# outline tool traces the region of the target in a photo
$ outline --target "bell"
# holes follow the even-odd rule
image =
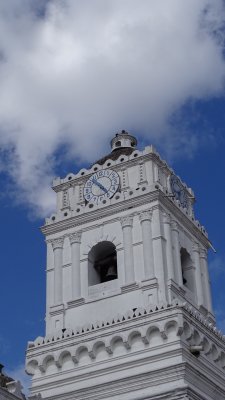
[[[111,267],[110,265],[107,271],[106,276],[107,281],[109,281],[117,278],[117,274],[116,267],[115,265],[111,265]]]

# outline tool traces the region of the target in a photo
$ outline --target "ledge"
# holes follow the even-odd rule
[[[79,306],[85,304],[85,299],[81,297],[82,298],[78,298],[67,302],[67,307],[70,308],[78,307]]]
[[[122,293],[126,293],[131,291],[139,289],[139,284],[135,282],[125,285],[121,286],[121,291]]]

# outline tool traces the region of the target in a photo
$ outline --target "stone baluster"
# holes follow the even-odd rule
[[[151,226],[152,212],[153,211],[149,210],[148,211],[144,211],[140,213],[139,217],[141,224],[142,229],[143,251],[144,259],[144,263],[145,279],[151,279],[155,277],[154,268],[153,250],[152,245],[152,233]]]
[[[173,251],[172,243],[171,224],[171,220],[170,215],[165,212],[163,215],[164,228],[166,243],[167,264],[167,267],[168,279],[170,279],[174,280],[175,278],[174,268]]]
[[[197,242],[194,242],[192,247],[193,253],[194,262],[195,270],[195,277],[197,293],[197,301],[199,306],[203,305],[203,294],[202,277],[200,260],[200,256],[199,252],[200,252],[199,246]]]
[[[211,292],[210,282],[208,269],[207,256],[207,250],[205,249],[200,249],[200,261],[202,268],[203,279],[204,295],[205,303],[206,307],[209,312],[213,313],[212,301]]]
[[[158,280],[158,289],[159,301],[166,301],[165,277],[165,255],[164,253],[165,249],[164,242],[165,240],[162,234],[161,217],[161,211],[159,207],[158,207],[153,210],[152,229],[152,235],[153,251],[154,263],[155,273]]]
[[[69,239],[71,247],[71,257],[72,263],[71,272],[72,292],[72,299],[75,299],[81,297],[81,283],[80,262],[80,248],[81,238],[82,232],[78,231],[80,232],[75,232],[69,235]]]
[[[179,232],[178,225],[176,221],[172,221],[171,225],[172,235],[172,240],[174,251],[174,255],[175,273],[176,281],[178,285],[182,287],[183,285],[182,267],[181,264],[180,246],[179,239]]]
[[[134,282],[135,280],[134,266],[133,247],[132,233],[133,221],[133,217],[129,216],[121,218],[121,222],[123,233],[124,254],[125,275],[125,284],[129,284]]]
[[[61,304],[63,300],[63,295],[62,274],[63,254],[63,247],[64,239],[65,238],[61,237],[60,238],[54,239],[51,241],[54,255],[54,305]]]

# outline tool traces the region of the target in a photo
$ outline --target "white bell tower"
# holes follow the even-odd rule
[[[213,312],[207,262],[207,251],[210,245],[205,229],[195,218],[193,209],[194,193],[173,172],[151,145],[140,151],[136,149],[137,139],[123,130],[116,134],[111,143],[112,152],[87,169],[82,169],[76,174],[70,173],[64,179],[56,178],[53,183],[53,189],[57,195],[57,212],[47,219],[42,231],[46,238],[47,248],[47,282],[46,335],[28,343],[26,363],[28,373],[32,375],[32,399],[40,393],[40,398],[55,399],[113,399],[117,400],[158,399],[208,399],[225,399],[225,340],[221,333],[217,331]]]

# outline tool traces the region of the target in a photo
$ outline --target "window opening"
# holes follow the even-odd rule
[[[89,253],[88,258],[88,282],[89,286],[95,285],[101,283],[107,282],[118,278],[117,269],[117,255],[115,246],[112,242],[104,241],[99,243],[92,248]]]
[[[193,292],[194,292],[195,285],[194,276],[194,269],[191,257],[187,250],[185,248],[181,248],[180,252],[181,264],[183,281],[183,285]]]

